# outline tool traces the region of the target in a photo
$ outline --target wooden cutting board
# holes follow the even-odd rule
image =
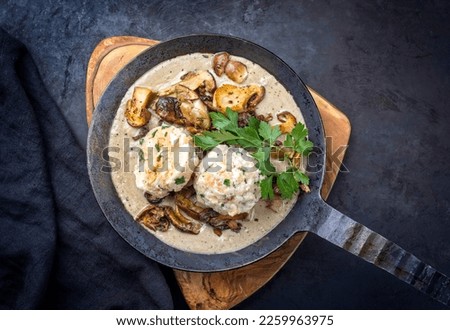
[[[211,273],[199,273],[174,270],[176,278],[187,303],[191,309],[229,309],[241,302],[259,289],[271,279],[283,266],[301,244],[307,233],[297,233],[282,246],[266,257],[254,263],[238,269],[227,271]],[[158,42],[153,40],[129,36],[118,36],[102,40],[95,48],[88,63],[86,82],[86,115],[88,124],[90,123],[95,106],[106,88],[116,73],[136,56]],[[333,105],[315,91],[308,87],[317,105],[323,120],[327,142],[327,169],[321,193],[325,200],[329,194],[337,176],[350,137],[351,127],[348,118]]]

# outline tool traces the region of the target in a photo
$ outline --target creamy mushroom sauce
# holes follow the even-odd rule
[[[214,77],[218,87],[224,83],[237,85],[224,75],[219,78],[212,68],[212,59],[214,54],[194,53],[177,57],[161,63],[150,70],[137,80],[129,89],[122,100],[111,128],[109,145],[117,149],[110,149],[109,156],[120,160],[120,168],[112,171],[112,180],[118,194],[124,206],[133,218],[148,204],[144,196],[144,192],[136,187],[134,169],[139,154],[135,151],[129,151],[133,147],[139,147],[138,141],[133,141],[132,137],[137,135],[138,129],[132,128],[126,121],[124,114],[127,100],[131,97],[135,86],[144,86],[156,91],[179,82],[182,75],[189,71],[196,70],[209,70]],[[220,237],[213,233],[213,228],[205,224],[198,235],[180,232],[172,225],[167,232],[160,232],[148,231],[170,246],[182,250],[202,254],[218,254],[236,251],[250,245],[263,237],[285,218],[296,202],[298,194],[293,199],[274,204],[276,212],[266,207],[266,202],[261,200],[257,204],[251,214],[248,221],[243,221],[241,231],[237,233],[225,229]],[[265,98],[256,106],[256,114],[273,114],[271,125],[280,124],[275,115],[283,111],[288,111],[294,114],[298,122],[304,123],[301,113],[292,96],[275,78],[259,65],[241,57],[231,55],[232,59],[240,61],[246,65],[249,73],[247,78],[241,85],[256,83],[264,86],[266,91]],[[152,111],[152,118],[149,124],[150,128],[157,126],[160,118]],[[172,204],[172,199],[166,198],[163,203]],[[128,149],[126,140],[130,143]]]

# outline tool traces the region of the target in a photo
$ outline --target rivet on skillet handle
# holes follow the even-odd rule
[[[314,233],[328,241],[388,272],[438,301],[448,306],[450,302],[450,278],[436,270],[396,244],[338,211],[321,200],[317,214],[319,221],[308,228],[302,228],[299,230],[306,230]]]

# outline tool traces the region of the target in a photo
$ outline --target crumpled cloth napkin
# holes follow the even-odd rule
[[[113,229],[105,218],[96,201],[91,188],[87,172],[85,149],[77,143],[60,111],[47,92],[42,82],[38,71],[30,55],[22,44],[0,29],[0,114],[0,309],[172,309],[173,305],[169,288],[157,264],[143,256],[126,243]]]

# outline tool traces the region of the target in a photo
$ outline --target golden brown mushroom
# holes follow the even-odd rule
[[[191,101],[199,99],[199,95],[194,91],[180,84],[176,84],[175,87],[174,91],[175,93],[175,97],[181,102],[188,100]]]
[[[165,206],[164,208],[164,212],[167,217],[174,226],[181,231],[193,234],[195,234],[195,235],[199,233],[202,226],[201,223],[191,220],[188,219],[181,214],[177,208],[175,210],[171,207],[169,206]]]
[[[278,120],[282,123],[279,126],[281,133],[285,134],[287,133],[291,133],[291,132],[296,125],[297,121],[294,115],[288,111],[284,111],[278,114],[277,115]]]
[[[254,84],[245,86],[238,86],[227,84],[225,84],[216,89],[213,98],[213,106],[221,111],[221,112],[225,112],[227,107],[232,108],[230,109],[237,112],[254,111],[257,104],[263,99],[265,92],[264,87],[259,85]]]
[[[228,62],[229,62],[230,56],[227,52],[222,52],[215,54],[215,56],[213,58],[213,68],[215,73],[220,77],[225,72],[225,68]]]
[[[170,86],[159,91],[158,94],[161,97],[173,97],[179,99],[180,101],[185,100],[192,100],[197,99],[199,98],[198,94],[194,91],[182,85],[178,84],[175,84]]]
[[[148,205],[136,216],[136,220],[143,225],[148,228],[154,231],[168,231],[170,224],[168,220],[165,215],[164,211],[162,208],[155,205]]]
[[[195,132],[209,129],[211,124],[207,106],[196,96],[192,96],[194,92],[190,91],[188,95],[183,92],[179,99],[170,96],[160,97],[156,103],[155,108],[155,112],[165,121],[189,128],[192,128]],[[192,100],[188,98],[196,98]]]
[[[180,110],[180,104],[178,100],[173,97],[167,96],[165,97],[159,97],[156,103],[155,107],[155,111],[161,118],[169,123],[173,123],[184,126],[185,124],[185,120]]]
[[[208,220],[208,224],[212,226],[213,228],[223,230],[230,229],[235,232],[239,232],[242,226],[242,224],[233,219],[217,217]]]
[[[256,115],[256,118],[260,120],[260,121],[264,121],[268,123],[271,121],[272,121],[273,117],[271,113],[270,113],[266,115],[262,114]]]
[[[174,85],[167,87],[159,92],[160,97],[158,101],[155,110],[161,118],[169,122],[184,126],[194,133],[203,130],[209,129],[211,124],[207,106],[201,99],[210,99],[212,94],[216,87],[214,77],[206,70],[191,71],[181,77],[181,81]],[[202,98],[198,95],[202,92]]]
[[[242,63],[238,61],[230,60],[227,64],[225,68],[225,73],[229,79],[239,84],[245,81],[248,75],[247,66]]]
[[[210,128],[211,122],[208,112],[208,107],[199,99],[192,101],[187,100],[180,103],[180,110],[183,116],[186,120],[187,126],[191,126],[198,129],[203,130],[207,130]]]
[[[178,207],[182,210],[189,216],[194,219],[199,220],[201,219],[201,214],[204,210],[204,209],[195,204],[193,201],[186,196],[186,190],[182,190],[175,195],[175,202]]]
[[[193,71],[189,72],[181,77],[181,82],[177,83],[184,86],[188,88],[193,91],[194,91],[201,87],[205,89],[206,92],[212,93],[216,87],[216,83],[214,78],[209,71],[205,70],[200,70],[198,71]]]
[[[131,99],[127,101],[125,113],[126,120],[130,126],[138,128],[143,126],[147,124],[151,118],[151,114],[147,109],[148,104],[153,100],[156,95],[151,89],[143,87],[135,87],[133,94]]]

